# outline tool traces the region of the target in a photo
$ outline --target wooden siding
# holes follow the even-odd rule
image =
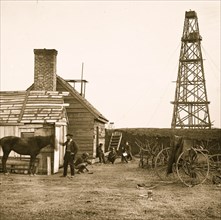
[[[13,135],[11,136],[17,136],[21,137],[22,132],[28,133],[29,132],[34,133],[35,136],[40,135],[48,135],[55,134],[55,144],[54,148],[53,148],[49,146],[42,149],[40,153],[37,157],[39,159],[38,168],[38,173],[41,174],[46,174],[47,172],[47,157],[51,157],[51,165],[52,173],[56,173],[58,172],[60,167],[63,165],[64,147],[59,144],[59,143],[63,141],[66,133],[66,125],[56,125],[50,124],[52,125],[46,124],[48,125],[38,124],[28,124],[24,125],[20,124],[21,125],[14,125],[12,126],[8,125],[0,126],[0,139],[1,137]],[[12,151],[9,156],[11,158],[19,158],[22,156]],[[3,152],[1,147],[0,150],[0,156],[3,156]],[[28,157],[30,156],[24,155],[21,157]]]
[[[102,123],[107,123],[108,121],[101,113],[82,96],[77,91],[76,89],[71,86],[68,82],[61,78],[62,77],[57,76],[57,89],[60,85],[60,89],[61,87],[66,90],[63,91],[67,91],[71,94],[70,98],[75,98],[78,102],[78,103],[83,105],[85,109],[86,109],[92,114],[95,119],[104,122]],[[59,89],[56,90],[60,91]]]
[[[83,115],[79,116],[79,115],[74,116],[76,117],[72,117],[72,113],[69,113],[69,109],[67,109],[67,114],[69,118],[68,132],[73,134],[74,135],[74,139],[77,143],[79,146],[79,155],[83,153],[84,152],[88,152],[91,156],[93,153],[93,148],[92,150],[93,142],[93,123],[94,119],[91,115],[91,117],[85,117],[84,119]]]
[[[64,103],[70,105],[66,107],[66,111],[68,120],[68,127],[66,132],[74,134],[74,139],[79,146],[79,154],[80,154],[86,151],[91,155],[96,155],[96,152],[94,148],[96,144],[96,140],[94,135],[95,121],[100,122],[100,126],[103,128],[108,121],[99,111],[95,108],[83,97],[67,82],[63,79],[57,75],[57,79],[56,90],[63,93],[69,93],[69,95],[64,97]],[[29,87],[32,91],[34,87],[33,85]],[[63,141],[65,141],[65,136]]]
[[[0,138],[7,136],[16,136],[21,137],[21,133],[24,132],[33,132],[40,127],[42,127],[42,125],[36,124],[32,125],[25,125],[27,126],[21,125],[14,125],[0,126]],[[10,157],[19,157],[21,156],[13,151],[12,151],[9,156]],[[3,154],[2,148],[0,146],[0,156],[4,155]]]
[[[68,104],[64,104],[64,96],[69,94],[67,92],[47,91],[10,91],[8,92],[0,92],[0,137],[11,135],[18,136],[20,137],[22,132],[32,132],[36,135],[42,135],[40,129],[46,124],[51,124],[52,126],[56,126],[57,133],[59,133],[63,142],[66,132],[67,120],[67,116],[65,107]],[[61,146],[56,146],[55,145],[56,149],[50,149],[44,148],[39,155],[39,173],[47,173],[47,156],[50,156],[51,160],[52,171],[53,173],[58,172],[58,170],[61,165],[61,161],[60,156],[63,160],[63,153],[59,151]],[[17,153],[11,152],[9,156],[12,157],[21,157]],[[1,147],[0,149],[0,155],[4,154]],[[46,129],[43,133],[43,135],[47,135]]]
[[[103,150],[105,153],[105,124],[104,124],[100,122],[95,120],[94,122],[93,137],[94,135],[93,150],[93,157],[96,157],[96,149],[98,144],[101,143],[103,144]]]
[[[70,94],[64,98],[65,103],[66,103],[70,104],[66,108],[69,124],[68,125],[68,133],[72,133],[74,135],[74,139],[78,145],[79,147],[79,151],[78,155],[80,155],[84,152],[88,152],[91,156],[93,155],[94,133],[94,116],[83,104],[79,102],[79,100],[74,97]],[[65,87],[58,83],[57,86],[57,90],[61,92],[64,91],[70,92],[65,89]]]

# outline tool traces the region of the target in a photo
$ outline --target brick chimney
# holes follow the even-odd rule
[[[54,91],[56,91],[56,63],[57,51],[53,49],[34,49],[35,58],[34,71],[34,90]]]

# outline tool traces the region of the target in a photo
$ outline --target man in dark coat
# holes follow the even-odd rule
[[[131,147],[127,141],[126,144],[125,149],[127,154],[127,158],[128,160],[132,160],[133,159],[131,149]]]
[[[123,145],[122,147],[121,158],[121,162],[124,162],[124,160],[127,164],[128,162],[127,158],[128,156],[126,149],[126,145]]]
[[[106,163],[104,153],[102,148],[103,144],[101,142],[97,147],[97,155],[99,159],[99,163],[103,163],[101,162]]]
[[[110,161],[113,165],[117,157],[117,155],[116,151],[114,147],[112,147],[111,146],[110,151],[107,158],[109,162]]]
[[[78,151],[78,146],[74,140],[72,139],[73,135],[71,134],[67,134],[66,137],[67,137],[67,141],[61,145],[66,146],[64,158],[64,164],[63,177],[66,177],[67,175],[68,164],[69,165],[70,165],[71,172],[71,176],[72,178],[75,174],[74,165],[74,160],[76,155]]]

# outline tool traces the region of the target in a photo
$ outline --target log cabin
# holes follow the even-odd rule
[[[66,80],[56,74],[57,51],[53,49],[34,49],[34,83],[25,91],[9,91],[1,92],[0,121],[0,137],[11,135],[24,137],[26,136],[55,134],[56,143],[55,150],[49,149],[42,150],[39,156],[39,162],[38,173],[45,173],[47,170],[47,165],[46,157],[50,155],[51,159],[52,172],[56,173],[63,164],[64,147],[58,144],[65,141],[67,133],[72,133],[74,139],[77,143],[79,147],[79,155],[84,152],[88,152],[91,158],[96,158],[96,148],[99,143],[103,143],[103,148],[105,145],[105,126],[108,121],[95,107],[88,102],[83,94],[79,92],[70,84],[70,80]],[[17,153],[11,153],[9,157],[18,157]],[[2,156],[2,152],[0,147],[0,156]]]
[[[34,49],[35,60],[34,73],[34,84],[29,87],[28,90],[47,91],[51,91],[66,92],[70,95],[64,96],[64,102],[68,104],[66,108],[67,116],[68,120],[67,131],[72,134],[74,139],[77,143],[79,147],[79,154],[85,152],[89,153],[90,157],[95,158],[96,156],[96,148],[99,143],[103,143],[103,147],[105,147],[105,126],[108,121],[93,105],[88,102],[82,93],[77,91],[69,82],[71,80],[66,80],[56,74],[57,64],[57,56],[58,52],[54,49]]]

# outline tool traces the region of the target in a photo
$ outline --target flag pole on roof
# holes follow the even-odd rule
[[[84,68],[84,64],[82,61],[82,65],[81,76],[81,95],[84,96],[85,96],[85,90],[83,95],[83,72]]]

